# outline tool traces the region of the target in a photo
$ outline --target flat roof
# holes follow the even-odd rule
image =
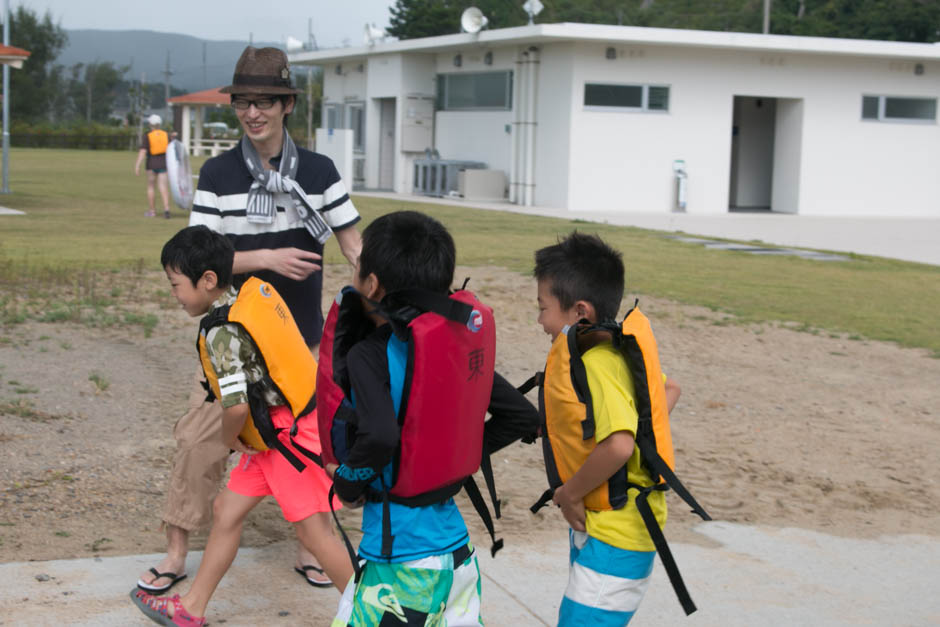
[[[782,53],[803,53],[927,60],[940,60],[940,44],[901,42],[713,31],[572,23],[551,23],[482,31],[476,34],[463,33],[423,38],[379,42],[369,45],[292,53],[288,55],[291,63],[301,65],[317,65],[380,54],[429,53],[445,52],[474,46],[497,47],[503,45],[532,45],[576,41],[621,44],[640,44],[733,50],[752,50]]]

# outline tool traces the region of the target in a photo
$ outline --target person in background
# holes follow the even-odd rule
[[[162,198],[164,209],[164,217],[170,219],[166,155],[169,140],[168,134],[160,128],[162,120],[159,115],[153,114],[148,117],[148,124],[151,130],[143,136],[135,165],[135,175],[140,176],[141,167],[146,159],[147,183],[147,196],[149,209],[145,215],[149,217],[155,217],[155,186],[158,186]]]

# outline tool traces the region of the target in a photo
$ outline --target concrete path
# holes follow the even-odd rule
[[[715,521],[695,527],[707,546],[672,543],[673,552],[699,611],[685,618],[658,559],[652,584],[632,624],[641,627],[745,627],[811,625],[815,627],[846,627],[855,625],[904,626],[940,625],[940,599],[935,578],[940,570],[940,540],[921,536],[882,537],[876,540],[837,538],[807,530],[754,527]],[[138,574],[156,561],[157,554],[72,560],[0,564],[0,625],[74,626],[153,624],[133,607],[128,597]],[[235,627],[251,625],[328,625],[338,602],[337,591],[308,587],[290,568],[293,544],[284,542],[261,549],[242,549],[211,603],[209,621]],[[566,582],[567,544],[562,536],[554,543],[534,548],[507,541],[507,547],[493,560],[485,550],[479,552],[483,583],[483,615],[488,627],[554,625]],[[202,553],[192,553],[186,567],[192,578]],[[188,579],[177,587],[180,592],[190,584]]]
[[[879,256],[936,265],[940,265],[940,218],[817,217],[774,213],[726,213],[711,215],[680,213],[626,213],[578,212],[546,207],[524,207],[504,202],[492,203],[375,192],[358,193],[354,195],[386,198],[416,203],[429,203],[497,210],[575,220],[581,220],[745,241],[759,241],[771,244]]]

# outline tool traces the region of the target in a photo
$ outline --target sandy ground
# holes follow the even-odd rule
[[[860,541],[898,534],[940,535],[940,467],[935,463],[940,434],[940,362],[922,351],[817,332],[798,331],[785,324],[742,325],[722,314],[641,295],[641,306],[653,321],[665,370],[682,385],[683,395],[672,419],[680,476],[716,520],[775,528],[797,528]],[[154,308],[161,320],[150,338],[137,329],[98,329],[66,323],[22,323],[0,329],[0,562],[159,553],[164,547],[158,517],[173,449],[172,425],[181,412],[193,369],[195,323],[180,310]],[[471,276],[470,286],[497,310],[499,370],[518,384],[542,365],[549,340],[535,323],[535,289],[531,278],[493,268],[460,268],[456,277]],[[538,447],[518,444],[497,456],[494,463],[504,514],[499,526],[508,546],[533,550],[564,542],[565,522],[553,508],[533,517],[526,509],[545,487]],[[265,501],[249,518],[242,545],[259,548],[289,539],[292,533],[272,501]],[[667,538],[707,546],[708,536],[690,531],[698,520],[672,496]],[[339,265],[326,269],[326,294],[333,294],[348,277],[348,269]],[[486,546],[486,538],[469,507],[465,509],[477,545]],[[162,289],[165,279],[154,272],[145,291]],[[343,513],[344,524],[356,526],[356,513]],[[193,548],[204,546],[205,534],[194,537]]]

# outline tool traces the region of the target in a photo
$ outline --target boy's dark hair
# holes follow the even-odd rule
[[[386,293],[408,288],[418,288],[444,294],[448,293],[453,280],[456,254],[454,240],[442,224],[429,216],[415,211],[400,211],[384,215],[376,219],[362,232],[362,248],[359,260],[359,273],[362,280],[373,272]]]
[[[206,271],[211,270],[217,275],[218,287],[227,289],[232,283],[232,269],[235,249],[227,237],[214,231],[203,225],[185,227],[172,237],[164,246],[161,253],[161,265],[188,277],[194,286]]]
[[[621,254],[602,241],[598,236],[574,232],[556,244],[536,251],[534,275],[538,281],[551,280],[551,292],[558,300],[564,310],[570,309],[579,299],[591,303],[599,321],[616,319],[624,291],[624,267]]]

